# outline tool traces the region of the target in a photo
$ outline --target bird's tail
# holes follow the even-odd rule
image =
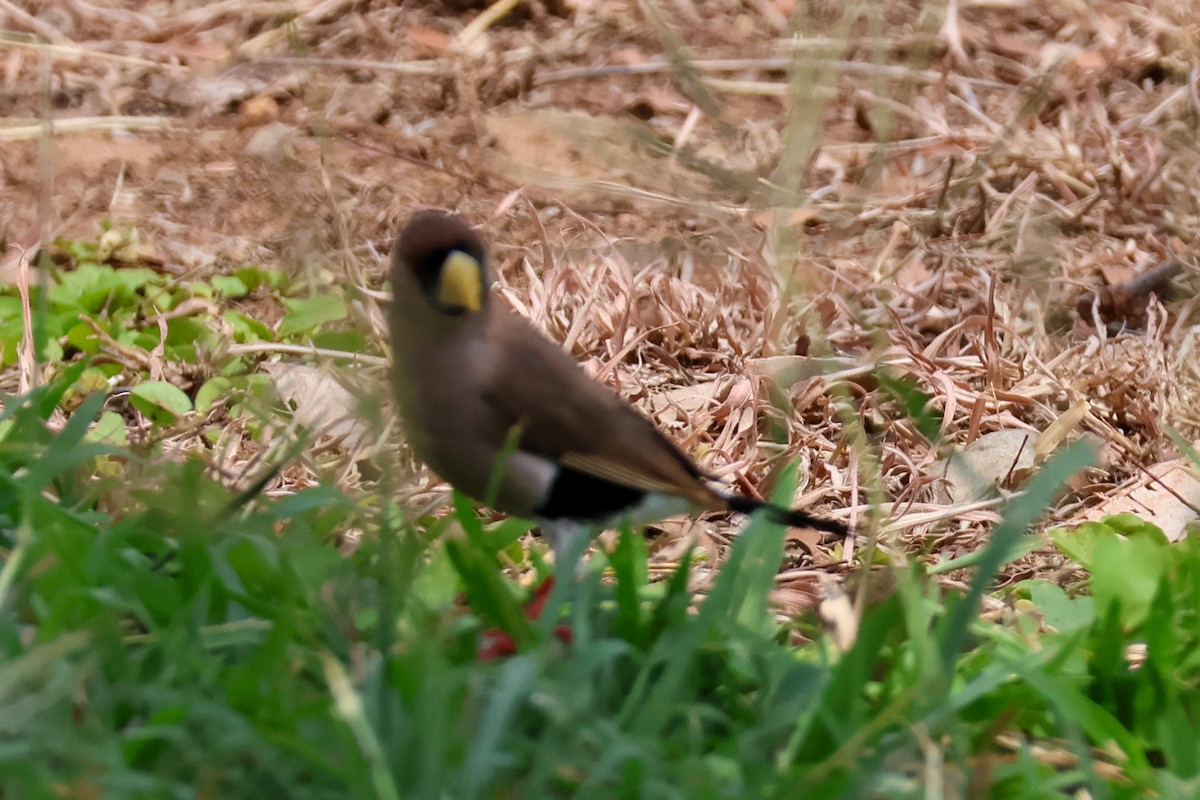
[[[850,535],[850,528],[842,522],[813,515],[801,510],[788,508],[740,495],[725,495],[729,510],[741,513],[750,514],[762,510],[771,521],[791,527],[809,528],[842,536]]]

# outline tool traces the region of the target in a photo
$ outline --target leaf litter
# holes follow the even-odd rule
[[[985,441],[1022,441],[975,471],[1005,491],[1059,442],[1090,435],[1105,444],[1101,464],[1074,482],[1045,520],[1048,526],[1155,503],[1146,476],[1178,463],[1167,429],[1200,438],[1195,233],[1200,227],[1198,24],[1185,7],[1165,2],[1064,4],[958,2],[951,9],[901,1],[855,16],[837,6],[766,0],[672,4],[562,0],[503,3],[300,2],[194,3],[162,7],[109,7],[79,2],[9,19],[0,41],[0,187],[0,241],[32,251],[56,238],[93,237],[98,219],[130,219],[166,273],[200,278],[246,262],[313,277],[322,292],[352,288],[351,316],[386,353],[379,291],[396,226],[420,207],[453,208],[481,225],[491,244],[499,294],[666,428],[701,464],[747,491],[765,494],[784,464],[801,465],[796,501],[871,531],[870,486],[882,491],[880,549],[890,559],[944,560],[978,548],[997,517],[995,501],[946,493],[945,459],[980,452]],[[795,536],[780,575],[780,610],[800,614],[818,604],[824,579],[850,572],[856,547]],[[679,538],[699,529],[699,589],[741,522],[713,517],[697,524],[666,522],[654,546],[661,560],[680,557]],[[401,451],[396,457],[404,503],[436,509],[447,490]],[[270,445],[234,428],[221,433],[219,452],[228,475],[245,474]],[[880,384],[881,372],[916,387],[937,430],[933,438]],[[1060,575],[1063,560],[1047,547],[1011,565],[1008,575]],[[317,480],[319,467],[307,460],[283,471],[273,493]],[[254,358],[295,363],[298,353],[264,346]],[[196,452],[203,427],[192,426],[175,445]],[[354,369],[381,387],[385,372],[371,361]],[[351,489],[374,483],[352,468],[338,473]]]

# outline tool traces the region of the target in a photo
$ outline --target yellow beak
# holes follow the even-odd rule
[[[457,250],[450,253],[445,260],[442,267],[438,300],[443,305],[463,308],[473,312],[481,310],[483,297],[482,270],[479,261],[467,254]]]

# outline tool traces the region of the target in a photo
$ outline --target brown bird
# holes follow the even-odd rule
[[[778,523],[842,534],[849,532],[844,524],[741,495],[721,485],[703,471],[647,419],[614,392],[587,377],[573,359],[521,317],[490,297],[487,256],[482,238],[458,216],[425,211],[415,216],[403,230],[394,249],[391,277],[394,297],[390,318],[396,395],[409,441],[417,456],[460,491],[505,513],[537,521],[552,543],[559,572],[581,555],[589,533],[626,524],[641,525],[678,513],[710,510],[761,511]]]

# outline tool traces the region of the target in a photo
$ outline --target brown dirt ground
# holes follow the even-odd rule
[[[1200,211],[1200,21],[1190,3],[870,3],[860,17],[822,0],[526,0],[485,26],[479,22],[485,3],[327,0],[163,3],[54,1],[0,6],[0,137],[0,241],[27,246],[42,237],[95,238],[102,220],[134,225],[173,274],[201,275],[251,262],[317,274],[328,284],[380,289],[394,231],[417,208],[453,208],[481,225],[492,242],[501,294],[647,411],[713,470],[759,492],[785,462],[802,463],[798,500],[880,534],[879,547],[895,559],[957,556],[978,546],[997,512],[947,490],[940,460],[952,445],[977,453],[998,442],[975,466],[1010,489],[1024,469],[1063,442],[1088,434],[1104,444],[1100,467],[1078,480],[1049,517],[1060,522],[1102,511],[1148,468],[1178,458],[1163,428],[1200,435],[1194,238]],[[817,572],[844,572],[853,554],[798,534],[778,599],[802,608],[816,594]],[[943,440],[931,443],[875,375],[883,364],[933,397]],[[1048,549],[1024,559],[1009,577],[1070,572]],[[700,543],[717,559],[731,527],[714,520],[699,526]],[[81,121],[49,138],[19,128],[46,118]],[[1031,431],[1028,442],[987,438],[998,431]],[[417,474],[418,493],[440,498],[428,474]]]

